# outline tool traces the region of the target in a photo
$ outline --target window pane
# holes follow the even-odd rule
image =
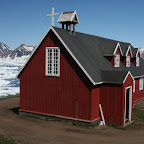
[[[130,67],[130,56],[127,56],[126,59],[126,67]]]
[[[59,52],[60,52],[58,48],[46,48],[46,59],[47,57],[46,62],[46,72],[51,76],[57,76],[59,73]]]
[[[114,66],[117,67],[119,67],[120,61],[120,55],[115,55],[115,62]]]

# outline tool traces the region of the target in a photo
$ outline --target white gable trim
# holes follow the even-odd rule
[[[120,49],[120,52],[123,57],[123,53],[119,42],[118,42],[115,49],[113,54],[115,55],[118,48]]]
[[[64,12],[62,12],[58,20],[57,21],[59,24],[59,21],[63,13]]]
[[[40,42],[37,46],[32,52],[30,56],[27,61],[26,61],[24,65],[17,75],[16,76],[15,78],[19,78],[18,77],[25,67],[29,61],[36,51],[40,45],[41,43],[44,39],[50,30],[52,26],[50,26],[50,27],[43,37]]]
[[[79,25],[80,23],[80,22],[78,18],[78,16],[76,12],[76,9],[73,13],[73,14],[70,20],[72,22],[73,19],[75,15],[76,15]],[[60,21],[60,19],[64,12],[62,12],[57,22],[59,23]]]
[[[98,84],[102,84],[104,82],[101,82],[95,83],[93,80],[83,67],[73,54],[64,42],[58,34],[53,28],[52,26],[51,28],[52,30],[61,42],[67,50],[72,57],[83,71],[89,79],[94,85]]]
[[[71,19],[71,22],[76,14],[76,16],[79,24],[80,24],[76,11],[77,10],[75,10]]]
[[[93,81],[93,80],[83,67],[80,63],[72,53],[70,50],[61,38],[58,34],[54,29],[51,25],[47,32],[44,36],[40,42],[34,50],[31,55],[22,68],[17,75],[16,78],[18,78],[18,77],[25,67],[32,57],[36,51],[39,47],[41,43],[49,32],[51,30],[54,32],[57,37],[65,47],[69,53],[79,66],[89,79],[93,84],[94,85],[101,84],[104,82],[97,82],[97,83]]]
[[[133,78],[139,78],[144,77],[144,75],[140,75],[142,76],[136,76]]]
[[[126,55],[127,56],[129,51],[130,50],[131,57],[133,57],[132,52],[130,44],[127,50]]]
[[[129,70],[123,82],[123,84],[124,84],[129,74],[130,74],[131,77],[134,81],[134,78]]]
[[[137,57],[139,53],[139,49],[137,49],[136,57]]]
[[[72,22],[73,19],[76,13],[76,10],[75,10],[70,20]]]

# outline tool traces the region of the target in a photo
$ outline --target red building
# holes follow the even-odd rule
[[[132,121],[132,111],[133,103],[143,98],[144,98],[143,80],[144,72],[144,60],[140,58],[140,55],[138,49],[133,47],[130,43],[126,43],[77,32],[75,32],[75,24],[79,23],[79,20],[75,11],[71,12],[62,13],[58,21],[62,24],[62,28],[53,27],[51,26],[44,37],[18,75],[20,82],[20,111],[59,117],[88,122],[94,122],[101,119],[99,104],[101,104],[105,121],[108,123],[115,123],[123,126],[126,123]]]

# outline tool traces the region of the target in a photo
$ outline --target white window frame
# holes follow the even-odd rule
[[[130,67],[130,56],[126,56],[126,67]]]
[[[125,105],[124,118],[124,126],[126,124],[125,120],[126,114],[126,95],[127,89],[131,89],[129,91],[129,117],[128,115],[129,118],[128,119],[131,123],[132,119],[131,120],[132,116],[131,118],[132,114],[132,86],[128,86],[130,87],[126,87],[125,90]]]
[[[120,55],[116,54],[115,53],[114,60],[114,67],[120,67]]]
[[[133,80],[133,92],[135,92],[135,80]]]
[[[45,56],[46,54],[45,59],[45,75],[48,76],[52,76],[59,77],[60,75],[60,48],[58,47],[46,47],[45,52]],[[55,67],[54,64],[56,65],[54,57],[54,50],[58,50],[58,56],[57,63],[57,67]],[[51,58],[51,63],[48,63],[48,59],[50,54],[48,56],[48,50],[51,50],[52,54],[51,53],[52,60]],[[48,67],[50,68],[51,67],[51,74],[50,72],[49,70],[48,72]],[[57,68],[57,73],[55,73],[56,69]],[[49,66],[47,65],[51,64],[51,66]]]
[[[139,81],[139,90],[143,90],[143,78],[140,78]]]
[[[136,67],[139,67],[140,59],[138,55],[136,58]]]

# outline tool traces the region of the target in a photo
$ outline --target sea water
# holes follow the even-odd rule
[[[4,58],[0,58],[0,97],[5,97],[19,94],[20,92],[20,84],[19,79],[16,78],[17,75],[22,67],[23,67],[29,56],[23,56],[19,58],[17,57],[13,59],[9,58],[10,57]]]

